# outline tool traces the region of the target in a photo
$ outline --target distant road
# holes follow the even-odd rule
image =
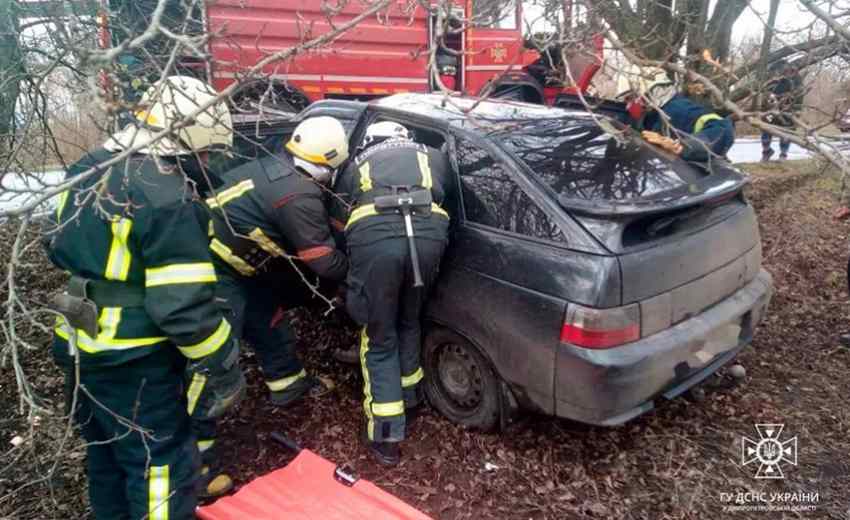
[[[762,151],[760,139],[752,137],[739,137],[734,145],[727,155],[732,163],[741,163],[760,162]],[[811,156],[811,152],[792,143],[789,153],[789,160],[805,159]],[[841,149],[850,152],[850,136],[844,136],[836,138]],[[778,160],[779,152],[779,145],[778,140],[774,137],[772,146],[775,152],[771,160]]]

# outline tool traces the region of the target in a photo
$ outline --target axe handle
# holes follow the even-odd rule
[[[280,433],[276,432],[272,432],[270,435],[271,439],[289,449],[293,451],[297,454],[301,451],[301,447],[299,446],[292,440]]]

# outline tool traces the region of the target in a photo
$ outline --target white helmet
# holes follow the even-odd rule
[[[660,107],[666,104],[676,93],[675,83],[669,77],[665,70],[657,67],[642,67],[634,65],[622,73],[618,80],[618,97],[622,97],[628,94],[643,96],[650,102]]]
[[[409,130],[401,124],[390,121],[385,121],[374,123],[367,127],[363,143],[364,147],[368,146],[377,140],[394,139],[400,139],[409,140],[412,138]]]
[[[286,149],[296,158],[304,162],[336,169],[349,157],[348,140],[344,127],[337,119],[327,116],[320,116],[306,119],[299,124],[295,129],[292,136],[286,145]],[[304,164],[297,161],[296,165]]]
[[[187,76],[171,76],[152,85],[143,95],[139,102],[140,109],[134,113],[138,123],[129,125],[109,139],[104,146],[113,151],[125,149],[138,144],[148,144],[145,148],[139,149],[140,153],[164,156],[184,155],[215,148],[228,148],[232,146],[233,132],[231,115],[224,101],[219,101],[211,105],[193,117],[191,123],[154,142],[152,136],[181,121],[217,96],[216,91],[203,81]]]

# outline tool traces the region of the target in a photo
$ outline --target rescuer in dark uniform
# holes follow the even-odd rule
[[[382,122],[368,126],[362,152],[346,168],[336,183],[335,192],[351,204],[351,211],[340,220],[346,221],[346,238],[351,264],[348,280],[346,307],[352,318],[365,327],[362,333],[360,352],[364,381],[365,436],[370,453],[382,464],[393,465],[400,461],[399,442],[405,438],[405,414],[419,405],[418,383],[424,378],[420,362],[421,325],[420,315],[430,289],[435,281],[448,236],[449,216],[439,205],[443,200],[448,166],[445,154],[412,141],[406,128],[394,122]]]
[[[781,61],[772,68],[781,72],[781,76],[772,80],[768,83],[769,95],[763,108],[768,112],[764,119],[769,123],[789,129],[795,129],[794,116],[802,110],[805,93],[802,78],[798,69],[793,63]],[[762,161],[769,161],[775,152],[772,147],[772,134],[764,131],[761,136],[762,150]],[[779,140],[780,160],[787,159],[791,143],[789,139],[780,136]]]
[[[307,394],[318,395],[328,390],[319,378],[307,374],[295,352],[295,337],[281,309],[282,295],[279,290],[300,291],[307,280],[314,282],[315,275],[327,280],[339,282],[345,278],[348,267],[346,255],[336,248],[324,199],[325,192],[320,185],[329,183],[334,170],[348,157],[347,137],[340,121],[330,117],[309,118],[298,125],[282,153],[250,162],[226,173],[224,187],[206,201],[212,215],[210,244],[218,275],[217,296],[226,308],[236,336],[249,342],[255,348],[273,404],[281,406],[289,405]],[[214,423],[197,423],[200,441],[205,454],[214,441],[215,431]]]
[[[708,161],[712,153],[723,158],[735,142],[735,129],[731,119],[723,117],[680,93],[663,69],[646,68],[624,76],[625,87],[621,86],[622,95],[629,97],[628,111],[633,123],[646,141],[682,157],[685,161],[703,162]]]
[[[237,344],[231,336],[231,327],[214,301],[215,275],[201,214],[191,200],[193,189],[180,168],[194,161],[203,163],[211,149],[232,145],[231,119],[225,103],[219,101],[195,116],[192,123],[156,142],[154,134],[180,121],[216,96],[214,90],[195,78],[175,76],[153,85],[142,98],[137,122],[109,139],[104,147],[88,154],[67,171],[68,180],[95,167],[94,173],[61,195],[57,211],[59,227],[49,238],[48,250],[51,262],[72,275],[66,293],[54,297],[53,308],[63,315],[57,321],[52,354],[65,371],[67,396],[86,442],[90,500],[95,519],[156,519],[187,520],[194,518],[200,462],[189,420],[219,417],[241,394],[245,383],[239,368]],[[110,166],[99,166],[127,148],[147,144],[142,149]]]

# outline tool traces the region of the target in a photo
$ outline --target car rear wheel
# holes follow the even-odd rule
[[[486,431],[491,430],[498,424],[500,411],[499,380],[486,357],[477,350],[474,346],[461,336],[443,328],[434,328],[425,337],[423,352],[423,363],[426,373],[424,389],[429,402],[445,416],[453,422],[462,426]]]

